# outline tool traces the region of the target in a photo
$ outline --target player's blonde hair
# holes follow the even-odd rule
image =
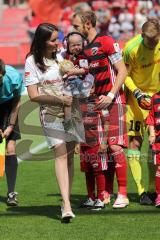
[[[97,19],[95,13],[92,11],[79,11],[75,13],[74,13],[72,17],[73,18],[75,18],[77,16],[80,18],[83,24],[87,22],[88,21],[93,25],[91,26],[96,27],[96,23]]]
[[[143,24],[142,29],[142,33],[151,37],[153,37],[157,35],[158,34],[160,34],[160,26],[159,21],[155,19],[150,19],[152,20],[149,20]]]

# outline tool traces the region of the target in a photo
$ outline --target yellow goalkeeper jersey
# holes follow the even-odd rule
[[[138,88],[142,91],[152,95],[158,91],[160,90],[160,40],[159,42],[154,49],[150,49],[144,46],[142,36],[139,34],[132,39],[128,42],[126,44],[123,51],[123,55],[125,64],[128,66],[129,75],[130,76],[126,78],[125,84],[129,90],[133,92],[136,88]]]

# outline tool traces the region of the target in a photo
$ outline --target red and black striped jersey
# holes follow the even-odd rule
[[[156,145],[158,144],[160,148],[160,92],[157,93],[152,96],[152,109],[150,111],[148,116],[146,120],[146,124],[149,125],[153,125],[155,130],[156,135],[156,139],[155,142],[152,147],[153,149],[157,147]]]
[[[93,41],[88,44],[84,49],[84,52],[87,57],[89,61],[90,73],[94,75],[95,77],[95,91],[98,96],[103,95],[107,95],[107,94],[111,89],[115,82],[116,74],[115,76],[115,71],[113,65],[108,57],[118,52],[119,50],[118,43],[114,42],[113,38],[109,36],[105,35],[101,35],[97,34]],[[124,93],[121,89],[117,94],[116,98],[116,102],[123,103],[125,103],[125,98]]]

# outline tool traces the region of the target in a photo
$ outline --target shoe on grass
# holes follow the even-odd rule
[[[94,206],[95,201],[93,200],[91,199],[93,198],[87,198],[86,201],[84,201],[81,205],[82,208],[90,208]]]
[[[120,194],[119,193],[113,205],[113,208],[116,209],[121,209],[127,207],[129,205],[129,201],[127,197],[127,196]]]
[[[19,193],[15,192],[10,192],[7,197],[7,205],[10,206],[17,206],[18,205],[17,194]]]
[[[155,206],[156,208],[160,208],[160,195],[159,193],[155,201]]]
[[[155,203],[157,197],[157,193],[155,192],[147,192],[148,197],[149,197],[153,204]]]
[[[144,192],[140,195],[139,199],[140,205],[152,205],[153,204],[151,200],[146,192]]]
[[[94,210],[98,210],[97,211],[104,209],[102,208],[106,208],[105,207],[104,201],[99,200],[101,199],[96,199],[92,208],[90,209]]]

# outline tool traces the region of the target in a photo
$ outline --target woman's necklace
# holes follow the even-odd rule
[[[45,57],[42,59],[44,60],[44,64],[49,67],[53,65],[55,62],[56,64],[56,60],[54,59],[49,59]]]

